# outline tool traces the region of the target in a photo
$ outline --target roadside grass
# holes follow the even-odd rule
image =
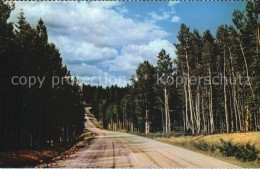
[[[229,162],[236,164],[243,167],[251,167],[260,168],[260,132],[250,132],[248,133],[239,133],[221,134],[217,134],[205,136],[182,136],[175,133],[169,134],[168,135],[156,133],[151,134],[147,135],[147,136],[156,140],[177,146],[194,151],[223,160]],[[142,136],[146,136],[145,134]]]
[[[95,126],[96,127],[100,129],[104,129],[103,128],[102,124],[99,123],[95,117],[90,111],[86,111],[86,113],[88,117],[88,118]]]

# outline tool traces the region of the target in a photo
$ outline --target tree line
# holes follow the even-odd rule
[[[62,62],[61,56],[55,44],[48,42],[48,36],[46,27],[43,21],[40,19],[35,27],[32,26],[27,22],[23,12],[19,14],[17,25],[8,21],[10,14],[15,7],[14,4],[0,2],[0,54],[1,58],[0,65],[0,76],[1,80],[0,87],[0,151],[34,148],[43,148],[53,146],[67,145],[74,141],[78,135],[80,135],[84,126],[84,118],[85,112],[82,103],[82,92],[80,87],[77,82],[77,79],[68,79],[69,83],[59,84],[52,88],[51,77],[56,76],[61,77],[70,76],[70,72]],[[13,85],[11,79],[15,76],[23,76],[27,77],[32,76],[36,76],[41,78],[46,77],[43,84],[40,88],[38,82],[31,87],[24,85]]]
[[[123,129],[130,131],[145,132],[164,132],[181,131],[192,134],[212,134],[217,133],[243,131],[252,131],[259,130],[260,126],[260,60],[259,56],[260,44],[260,33],[259,24],[260,2],[248,2],[245,11],[234,10],[233,15],[233,21],[234,25],[219,25],[215,37],[208,29],[201,35],[197,29],[191,31],[189,27],[184,24],[181,25],[178,35],[178,43],[175,44],[177,58],[173,61],[163,48],[157,56],[157,64],[155,67],[147,61],[140,63],[135,73],[131,79],[131,85],[124,88],[113,86],[108,88],[85,86],[89,90],[83,90],[84,95],[90,94],[88,99],[96,113],[95,115],[103,122],[105,127],[112,130]],[[184,81],[179,85],[172,85],[171,80],[180,78]],[[202,81],[198,81],[201,77]]]
[[[17,24],[7,22],[15,5],[0,2],[0,76],[1,80],[0,87],[0,150],[13,150],[29,148],[41,148],[69,144],[74,141],[76,137],[80,135],[84,126],[84,112],[83,100],[92,106],[92,111],[105,128],[112,130],[124,130],[136,132],[163,132],[167,133],[178,131],[193,134],[208,134],[241,131],[252,131],[259,130],[260,120],[260,73],[259,60],[260,39],[259,20],[260,2],[248,2],[245,11],[234,10],[233,19],[234,26],[222,25],[218,28],[215,36],[208,30],[201,34],[196,29],[192,31],[185,24],[181,25],[178,37],[178,41],[175,45],[177,58],[173,60],[163,49],[158,53],[157,62],[155,66],[146,61],[140,63],[131,79],[131,84],[124,87],[112,86],[108,87],[94,86],[85,84],[81,87],[77,84],[77,79],[69,79],[70,83],[59,84],[52,87],[51,78],[55,76],[61,77],[70,76],[70,72],[62,62],[61,56],[56,46],[48,41],[47,29],[41,18],[35,27],[31,26],[21,12]],[[32,87],[12,84],[11,79],[15,76],[30,76],[45,77],[45,81],[40,88],[38,83]],[[184,81],[178,85],[172,80],[180,78]],[[200,82],[193,83],[194,79],[200,79],[200,77],[208,77]],[[240,83],[239,77],[244,77],[243,83]],[[215,77],[221,77],[215,81]]]

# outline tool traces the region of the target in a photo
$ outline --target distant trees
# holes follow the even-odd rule
[[[101,90],[110,93],[101,98],[103,114],[104,118],[104,124],[109,124],[108,128],[112,130],[119,129],[125,129],[129,131],[147,132],[168,132],[181,130],[187,133],[198,134],[208,134],[240,131],[259,130],[260,120],[259,81],[260,67],[259,48],[260,50],[259,31],[259,24],[260,2],[248,2],[245,12],[235,10],[233,14],[233,21],[235,26],[222,25],[218,27],[215,38],[209,30],[200,35],[198,30],[191,31],[188,26],[182,23],[178,36],[178,43],[175,44],[177,57],[173,62],[168,54],[163,49],[159,53],[156,67],[152,65],[147,61],[140,63],[135,74],[131,79],[132,85],[125,88],[119,88],[115,86]],[[180,76],[184,83],[176,82]],[[113,102],[112,98],[118,100]],[[94,108],[98,105],[93,104]]]
[[[74,141],[82,132],[85,112],[82,103],[82,97],[81,90],[77,83],[77,79],[71,80],[72,84],[66,83],[57,85],[52,88],[51,78],[55,76],[60,77],[71,76],[65,65],[62,65],[62,60],[59,52],[53,43],[48,43],[48,38],[47,29],[43,21],[40,19],[36,27],[32,27],[26,20],[22,11],[20,14],[17,25],[8,22],[11,12],[15,6],[1,2],[0,3],[0,54],[1,58],[0,65],[0,76],[1,80],[0,93],[0,151],[7,150],[13,150],[29,148],[38,148],[61,145],[67,145]],[[43,85],[40,88],[38,82],[30,88],[28,85],[13,85],[10,80],[15,76],[23,76],[28,77],[32,76],[41,78],[45,78]]]
[[[54,76],[61,77],[70,76],[70,73],[63,64],[59,51],[54,44],[49,42],[47,29],[41,18],[36,27],[32,27],[26,20],[22,11],[16,25],[7,21],[14,6],[0,1],[0,76],[1,80],[0,87],[0,151],[5,150],[46,147],[70,143],[83,131],[84,113],[83,101],[91,105],[93,113],[105,128],[112,130],[123,130],[148,133],[153,132],[169,132],[182,131],[193,134],[209,134],[226,132],[259,130],[260,126],[260,50],[260,31],[259,24],[260,2],[248,2],[244,12],[235,10],[233,14],[233,21],[235,26],[222,25],[218,28],[215,36],[208,30],[201,35],[198,30],[191,31],[188,26],[182,23],[178,36],[178,41],[175,45],[177,58],[173,61],[163,48],[157,56],[157,65],[154,66],[147,61],[140,63],[134,75],[131,79],[132,84],[125,87],[112,86],[104,88],[100,86],[94,86],[83,84],[82,89],[77,83],[77,79],[68,79],[69,83],[60,84],[52,86],[51,81]],[[38,82],[32,87],[11,84],[12,76],[35,76],[46,79],[40,89]]]
[[[184,118],[185,130],[191,129],[192,133],[200,133],[202,128],[203,133],[229,132],[255,130],[259,129],[259,95],[255,94],[259,86],[259,74],[253,74],[260,69],[254,64],[259,63],[259,43],[258,39],[259,25],[259,2],[248,2],[245,13],[238,11],[234,11],[234,17],[233,21],[237,28],[236,30],[233,26],[222,25],[217,29],[216,38],[208,31],[204,32],[202,38],[197,31],[190,32],[186,25],[182,24],[178,37],[179,43],[175,44],[177,51],[177,58],[176,62],[179,75],[187,79],[187,84],[184,83],[183,92],[185,108]],[[191,86],[189,78],[192,76],[197,77],[207,77],[207,80],[195,84]],[[240,79],[246,76],[246,80]]]
[[[173,78],[173,73],[172,62],[168,53],[167,55],[164,49],[158,54],[158,66],[156,68],[147,61],[140,63],[135,74],[131,79],[132,84],[123,88],[117,86],[113,86],[104,88],[98,86],[83,85],[83,97],[92,107],[92,111],[105,128],[112,130],[125,130],[134,132],[143,132],[147,134],[150,132],[156,132],[160,131],[169,132],[171,131],[171,124],[170,113],[175,112],[174,108],[177,109],[179,100],[178,95],[174,91],[175,85],[173,88],[171,85]],[[180,119],[176,118],[176,121]],[[173,98],[170,97],[172,94]]]
[[[169,110],[169,94],[170,96],[169,90],[169,86],[170,86],[173,79],[171,78],[173,75],[173,71],[171,58],[170,57],[168,53],[167,55],[165,50],[161,50],[158,56],[157,67],[156,66],[157,72],[157,83],[160,79],[160,85],[159,83],[156,85],[162,86],[164,95],[164,101],[165,107],[164,105],[165,115],[165,131],[166,133],[171,132],[171,120]]]

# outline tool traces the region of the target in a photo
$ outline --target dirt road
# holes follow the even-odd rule
[[[146,138],[134,135],[123,133],[113,132],[97,129],[88,119],[85,125],[88,129],[93,131],[99,133],[96,139],[88,146],[84,148],[77,152],[74,156],[64,161],[60,161],[55,167],[68,167],[66,168],[75,167],[100,167],[104,168],[125,167],[140,167],[144,168],[151,167],[177,167],[181,168],[186,167],[198,167],[233,168],[238,168],[238,166],[222,161],[188,150]]]

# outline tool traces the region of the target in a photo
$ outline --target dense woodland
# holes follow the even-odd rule
[[[46,27],[41,19],[35,27],[31,26],[26,20],[22,11],[19,17],[19,22],[16,24],[8,22],[9,16],[15,5],[0,2],[0,76],[1,80],[0,87],[0,150],[12,150],[28,148],[40,148],[58,145],[66,145],[73,141],[83,131],[84,115],[84,109],[83,102],[90,104],[92,112],[107,130],[123,130],[147,133],[152,132],[163,132],[167,133],[179,131],[188,134],[208,134],[243,131],[254,131],[260,129],[260,60],[259,56],[260,44],[260,33],[259,24],[260,2],[248,2],[245,11],[233,11],[233,25],[220,25],[215,36],[208,30],[201,34],[196,29],[192,31],[185,24],[181,25],[178,37],[178,43],[175,44],[177,57],[174,61],[163,49],[158,53],[156,66],[146,61],[140,63],[131,79],[131,85],[124,87],[112,86],[104,87],[85,84],[81,87],[77,84],[77,79],[70,79],[73,83],[57,84],[53,89],[50,81],[53,76],[70,76],[70,73],[62,63],[61,55],[53,43],[48,42],[48,37]],[[33,76],[46,77],[45,82],[40,89],[38,84],[33,87],[10,84],[12,76]],[[194,83],[191,77],[206,77],[209,79]],[[179,77],[185,81],[176,87],[176,82],[170,83]],[[219,77],[217,86],[213,81],[215,76]],[[238,77],[244,77],[241,84]],[[229,77],[225,81],[223,77]]]
[[[215,36],[208,30],[201,34],[196,29],[192,31],[184,24],[181,25],[178,37],[178,43],[174,44],[176,48],[177,59],[174,60],[163,50],[159,52],[156,66],[151,65],[147,60],[139,64],[135,74],[131,80],[132,84],[124,88],[120,88],[115,86],[104,88],[83,85],[83,95],[85,100],[92,105],[94,114],[103,123],[105,128],[112,130],[117,130],[124,129],[128,131],[145,132],[167,132],[181,131],[192,134],[210,134],[227,132],[246,131],[254,131],[260,129],[260,61],[259,53],[260,47],[260,33],[259,24],[260,2],[248,2],[245,11],[234,10],[233,15],[233,21],[234,25],[219,25]],[[176,86],[176,81],[173,83],[165,83],[182,76],[184,83]],[[199,81],[199,77],[203,77],[206,79]]]
[[[26,20],[22,11],[19,17],[19,21],[16,25],[7,21],[11,12],[14,8],[14,5],[7,4],[0,1],[0,54],[1,58],[0,65],[0,77],[1,81],[0,86],[0,151],[21,149],[28,148],[40,148],[70,144],[82,131],[84,126],[84,118],[85,112],[82,103],[82,96],[80,88],[75,79],[72,85],[68,83],[61,84],[52,88],[51,77],[56,76],[62,77],[71,75],[65,66],[62,65],[62,60],[59,51],[53,43],[49,43],[46,28],[41,18],[36,27],[32,27]],[[14,76],[30,76],[45,77],[45,81],[40,88],[38,83],[30,87],[27,85],[13,85],[10,79]]]

